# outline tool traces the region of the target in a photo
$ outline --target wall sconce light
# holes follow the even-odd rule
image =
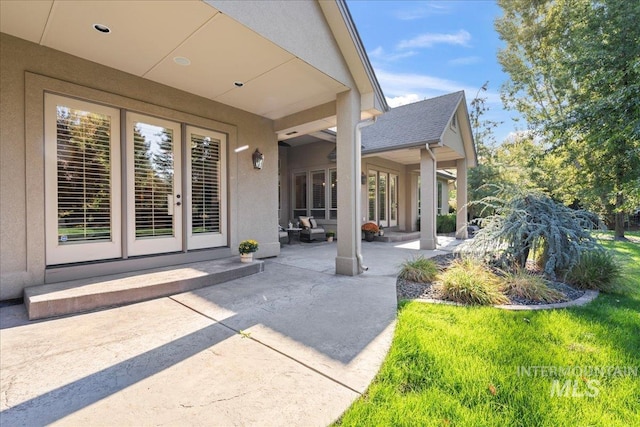
[[[264,154],[263,154],[257,149],[256,149],[252,156],[253,165],[255,169],[262,169],[264,161]]]
[[[361,184],[364,185],[367,183],[367,177],[365,173],[363,171],[361,174]]]

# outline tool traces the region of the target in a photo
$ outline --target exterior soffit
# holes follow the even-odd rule
[[[348,90],[347,86],[292,54],[281,47],[202,1],[72,2],[58,0],[0,2],[0,31],[18,37],[135,75],[275,120],[334,101],[338,93]],[[101,34],[92,27],[96,22],[111,28],[110,34]],[[173,59],[177,57],[187,58],[191,63],[187,66],[180,65]],[[234,82],[242,82],[244,87],[236,87]]]

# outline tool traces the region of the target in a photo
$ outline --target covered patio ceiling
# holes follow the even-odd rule
[[[336,94],[350,89],[282,48],[202,1],[86,1],[30,0],[30,1],[0,1],[0,31],[54,49],[197,95],[274,120],[282,119],[299,112],[314,109],[335,101]],[[335,125],[335,116],[325,115],[322,122],[301,124],[298,128],[286,128],[277,136],[281,140]]]

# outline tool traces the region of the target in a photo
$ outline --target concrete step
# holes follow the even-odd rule
[[[128,304],[171,295],[225,282],[264,271],[264,264],[261,260],[250,263],[241,263],[238,257],[186,264],[118,274],[30,287],[25,289],[24,301],[30,319],[32,320],[78,313],[115,306]]]
[[[375,236],[373,241],[388,242],[400,242],[420,239],[420,231],[414,232],[393,232],[395,231],[387,232],[386,230],[383,236]]]

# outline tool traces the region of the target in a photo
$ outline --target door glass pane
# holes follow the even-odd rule
[[[392,175],[390,176],[389,187],[390,209],[390,221],[396,221],[397,219],[397,176]]]
[[[377,172],[369,172],[368,179],[368,221],[377,221],[376,214],[376,207],[377,185]]]
[[[330,177],[329,181],[330,181],[331,185],[330,194],[330,219],[337,219],[337,169],[331,169],[329,173]]]
[[[191,230],[192,234],[211,233],[219,233],[221,222],[221,201],[220,174],[221,158],[220,153],[221,141],[210,137],[191,133],[191,213]]]
[[[437,183],[437,213],[441,215],[444,214],[443,209],[442,198],[443,200],[443,184],[440,180]]]
[[[386,221],[387,217],[386,215],[387,205],[387,174],[380,173],[379,178],[379,194],[378,198],[379,208],[378,213],[379,217],[379,221]]]
[[[315,217],[315,218],[324,219],[326,215],[325,210],[326,203],[325,202],[325,188],[326,184],[325,179],[325,171],[315,171],[311,173],[312,181],[312,206],[311,215]]]
[[[57,155],[57,181],[58,203],[57,207],[58,225],[58,244],[63,245],[92,241],[110,241],[112,237],[110,160],[111,154],[110,148],[111,140],[110,129],[111,125],[110,116],[59,106],[56,119]]]
[[[174,174],[173,151],[173,130],[141,122],[136,122],[134,126],[134,163],[135,185],[135,238],[166,236],[174,236],[173,217],[173,186]]]

